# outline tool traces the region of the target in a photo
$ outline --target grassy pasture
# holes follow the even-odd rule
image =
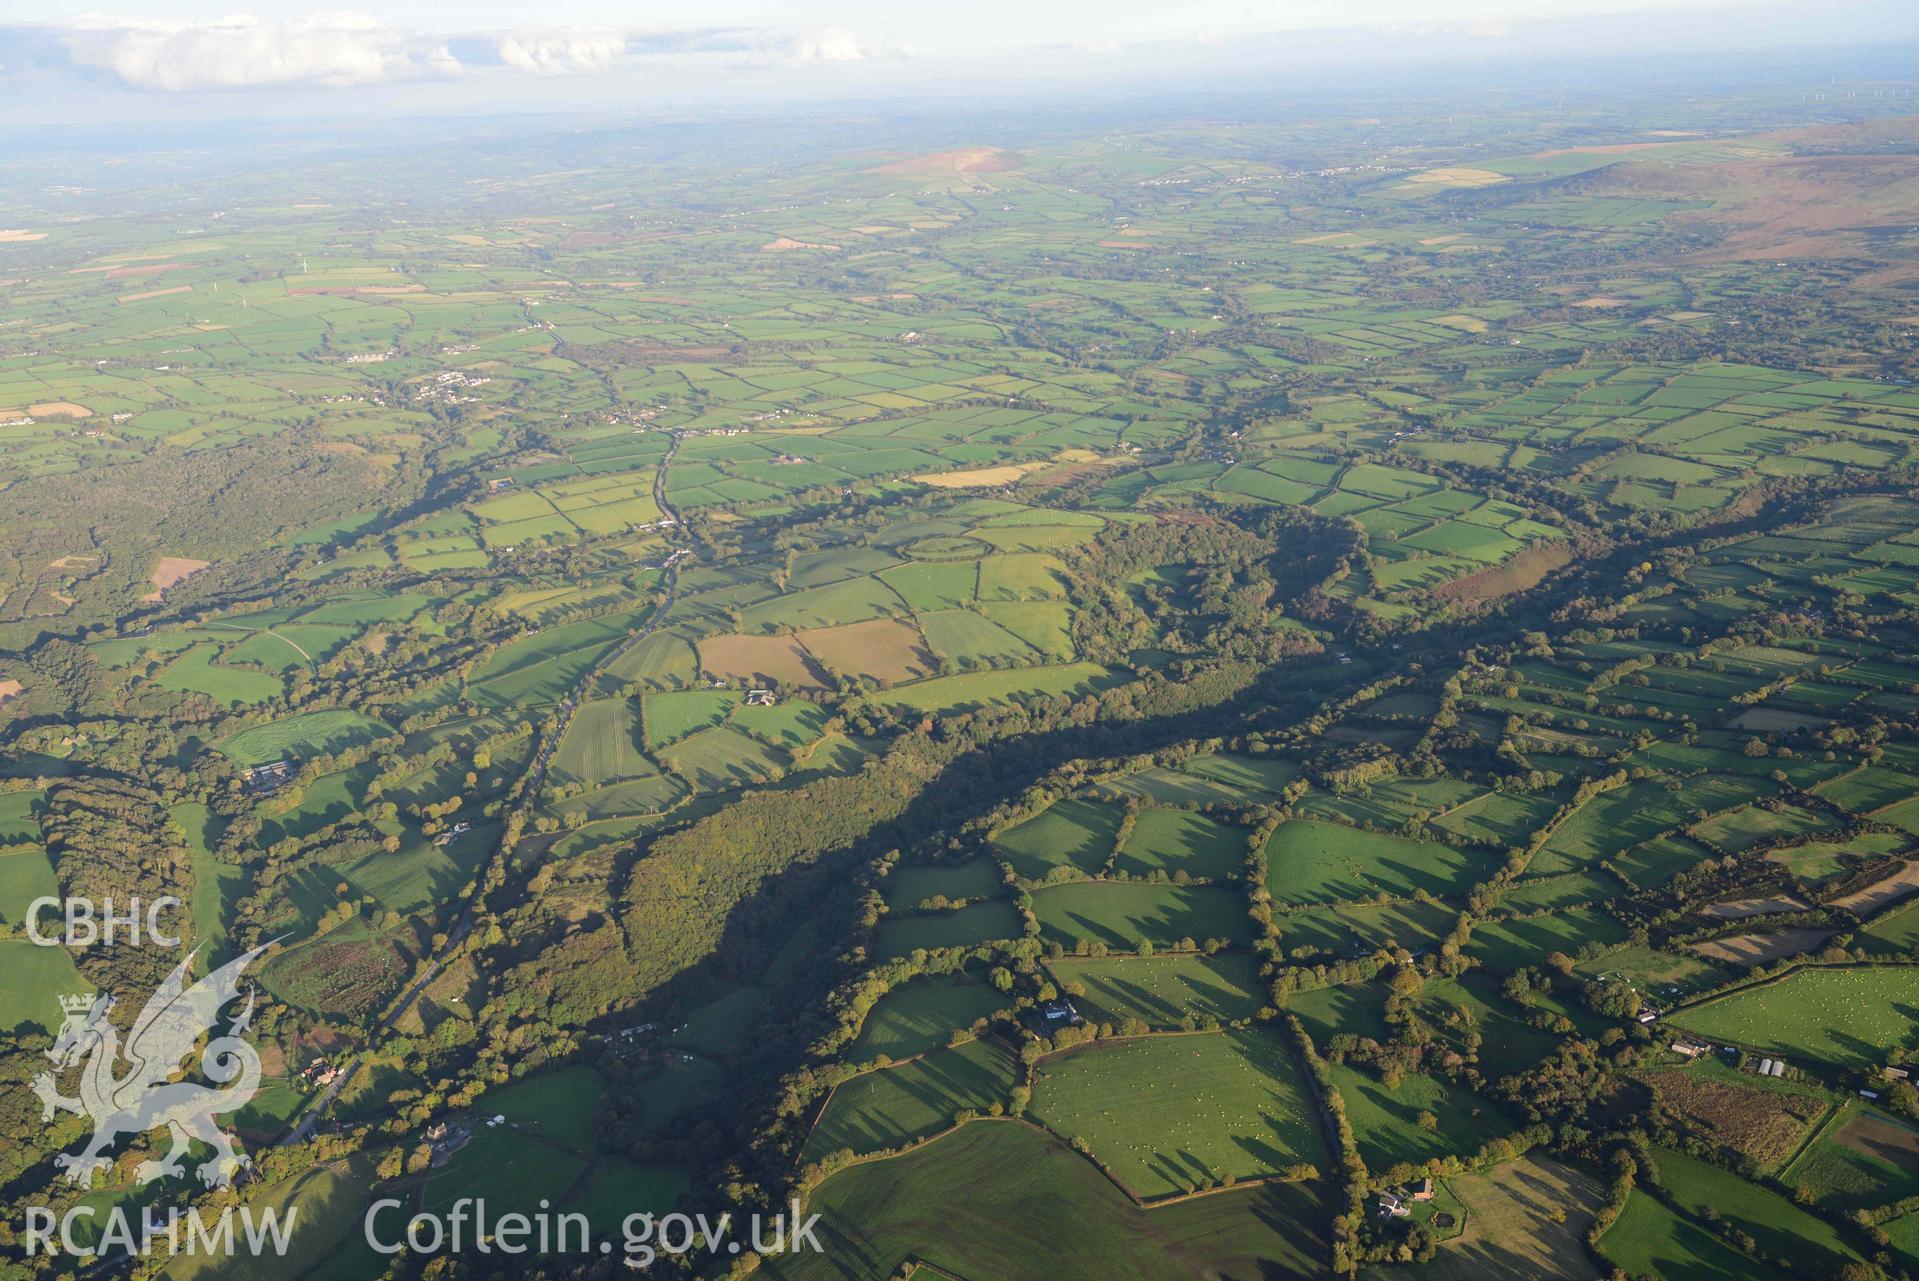
[[[671,1210],[692,1184],[692,1176],[682,1167],[659,1163],[643,1164],[616,1157],[600,1157],[594,1164],[583,1187],[577,1185],[564,1209],[585,1214],[595,1234],[618,1241],[625,1219],[634,1214],[664,1215]]]
[[[1500,792],[1491,792],[1467,802],[1436,817],[1432,825],[1462,839],[1482,842],[1505,848],[1523,845],[1530,834],[1549,819],[1555,807],[1554,800],[1546,796]]]
[[[993,896],[1000,892],[1002,885],[999,869],[987,858],[975,858],[963,864],[920,866],[908,865],[896,867],[886,881],[883,896],[890,910],[898,912],[912,910],[935,896],[942,896],[951,901],[967,900]]]
[[[285,691],[284,682],[277,676],[217,664],[216,660],[220,651],[217,645],[201,644],[189,649],[156,677],[156,683],[164,688],[184,693],[199,693],[230,708],[257,704],[282,696]]]
[[[1332,1080],[1344,1100],[1360,1152],[1370,1168],[1377,1170],[1399,1162],[1417,1163],[1449,1153],[1471,1152],[1488,1140],[1514,1129],[1489,1104],[1465,1089],[1426,1075],[1408,1074],[1396,1088],[1389,1088],[1375,1076],[1351,1067],[1331,1065]],[[1421,1112],[1432,1114],[1437,1124],[1430,1130],[1418,1124]]]
[[[1031,880],[1042,880],[1054,867],[1068,866],[1089,874],[1098,872],[1106,863],[1113,850],[1121,823],[1121,814],[1115,807],[1083,798],[1067,798],[1056,803],[1038,815],[995,834],[992,841],[1016,875]]]
[[[1089,1044],[1042,1061],[1032,1103],[1033,1118],[1064,1137],[1083,1138],[1122,1183],[1146,1199],[1175,1195],[1231,1174],[1238,1179],[1279,1173],[1300,1162],[1324,1166],[1325,1156],[1299,1067],[1279,1033],[1266,1027],[1206,1034],[1162,1036]]]
[[[55,998],[57,994],[89,991],[92,985],[80,975],[68,950],[58,947],[41,947],[23,938],[0,939],[0,964],[8,978],[0,987],[0,1026],[10,1030],[33,1029],[50,1034],[60,1027],[64,1017]]]
[[[1081,882],[1045,888],[1034,892],[1034,913],[1041,925],[1041,940],[1071,949],[1076,943],[1099,941],[1113,948],[1132,950],[1145,940],[1160,948],[1174,947],[1187,938],[1199,943],[1215,938],[1242,945],[1252,941],[1252,926],[1243,897],[1236,889],[1106,882]]]
[[[1330,1038],[1342,1032],[1383,1040],[1391,1033],[1384,1020],[1385,988],[1377,983],[1331,985],[1293,994],[1287,998],[1285,1011],[1298,1019],[1322,1051]]]
[[[1557,828],[1528,869],[1538,875],[1579,869],[1690,822],[1698,809],[1710,813],[1746,804],[1776,789],[1769,780],[1702,774],[1675,786],[1656,780],[1639,781],[1592,799]]]
[[[1847,1262],[1859,1261],[1859,1255],[1831,1224],[1797,1205],[1779,1193],[1744,1180],[1731,1173],[1674,1151],[1658,1150],[1655,1155],[1662,1187],[1683,1212],[1698,1217],[1709,1207],[1716,1211],[1732,1229],[1749,1233],[1768,1256],[1791,1260],[1794,1270],[1812,1277],[1832,1277]]]
[[[1066,662],[1074,658],[1076,653],[1071,634],[1072,609],[1062,602],[988,601],[975,607],[982,616],[1053,661]]]
[[[722,725],[744,698],[740,693],[728,690],[693,690],[646,695],[643,701],[644,739],[648,748],[663,747],[698,731]]]
[[[699,791],[715,791],[759,785],[788,768],[792,760],[786,753],[728,725],[693,732],[659,751],[660,758],[674,772]]]
[[[1177,1028],[1186,1015],[1210,1015],[1222,1021],[1253,1017],[1266,1003],[1267,995],[1256,960],[1247,956],[1223,953],[1214,956],[1186,955],[1098,959],[1066,958],[1050,962],[1048,967],[1061,983],[1077,982],[1085,987],[1085,996],[1074,999],[1083,1017],[1092,1022],[1117,1024],[1132,1016],[1157,1029]]]
[[[748,985],[728,991],[688,1011],[682,1024],[667,1040],[667,1044],[677,1050],[689,1049],[717,1058],[722,1058],[733,1052],[750,1033],[765,1003],[766,991],[762,986]]]
[[[675,688],[690,683],[696,675],[701,658],[683,637],[660,630],[641,638],[606,666],[605,675],[618,681],[638,681],[653,689]],[[728,676],[734,674],[715,670],[715,675]]]
[[[842,1149],[861,1154],[896,1148],[947,1129],[962,1109],[984,1110],[994,1102],[1004,1103],[1015,1080],[1015,1061],[1004,1043],[990,1037],[929,1054],[924,1057],[856,1077],[837,1086],[805,1145],[802,1159],[815,1160]]]
[[[1012,904],[1001,898],[973,904],[956,912],[889,916],[880,922],[874,947],[875,958],[882,960],[908,956],[915,950],[973,946],[990,940],[1019,938],[1023,931],[1023,920]]]
[[[1246,856],[1246,832],[1205,815],[1185,810],[1147,808],[1140,811],[1114,861],[1114,870],[1141,877],[1157,870],[1171,874],[1182,871],[1195,878],[1224,879],[1237,875]]]
[[[1006,663],[1031,656],[1035,650],[1023,640],[979,613],[965,608],[922,613],[918,619],[929,647],[938,657],[963,669]]]
[[[362,713],[345,709],[328,709],[254,726],[236,733],[219,744],[219,749],[239,766],[248,767],[282,759],[302,760],[359,746],[393,734],[386,724]]]
[[[22,926],[26,920],[29,904],[43,896],[59,896],[59,884],[46,850],[37,846],[17,847],[14,852],[0,856],[0,921],[10,926]],[[43,912],[43,919],[50,919]]]
[[[543,1200],[557,1202],[587,1167],[585,1156],[528,1137],[514,1129],[504,1126],[496,1128],[480,1127],[470,1141],[428,1177],[420,1203],[422,1209],[445,1216],[461,1198],[485,1199],[490,1215],[512,1212],[534,1214]],[[394,1218],[381,1226],[383,1234],[402,1230],[405,1214],[389,1210]]]
[[[1253,804],[1275,801],[1285,786],[1297,776],[1297,766],[1290,760],[1221,754],[1196,756],[1175,767],[1152,769],[1104,784],[1106,789],[1166,804],[1226,802]]]
[[[1449,932],[1458,917],[1458,910],[1439,903],[1409,901],[1384,905],[1358,904],[1311,908],[1276,916],[1284,948],[1313,947],[1349,957],[1390,944],[1417,950],[1428,947]]]
[[[898,1060],[945,1047],[955,1031],[969,1028],[977,1020],[989,1017],[1008,1003],[1006,998],[984,983],[919,978],[887,993],[870,1009],[848,1054],[853,1061],[864,1062],[881,1055]]]
[[[626,614],[610,615],[551,627],[501,646],[467,679],[472,698],[483,706],[496,707],[557,701],[573,690],[581,678],[604,653],[625,637],[628,626],[637,625],[646,610]]]
[[[790,700],[769,706],[738,706],[730,717],[730,725],[776,747],[789,751],[800,749],[820,738],[830,714],[813,703],[797,700]]]
[[[1756,1264],[1724,1243],[1692,1218],[1675,1213],[1644,1189],[1631,1191],[1624,1210],[1599,1240],[1599,1251],[1612,1263],[1634,1277],[1651,1276],[1663,1281],[1744,1281],[1754,1275]]]
[[[1299,905],[1364,900],[1381,893],[1404,898],[1421,889],[1436,896],[1459,895],[1498,866],[1492,858],[1439,843],[1370,832],[1312,819],[1292,819],[1276,828],[1268,846],[1268,887],[1278,902]]]
[[[509,1120],[533,1126],[541,1139],[572,1149],[589,1152],[595,1148],[595,1108],[604,1084],[592,1067],[581,1064],[520,1079],[485,1094],[477,1106],[483,1111],[505,1115]]]
[[[346,1253],[371,1264],[378,1257],[365,1245],[361,1222],[373,1182],[373,1158],[362,1153],[347,1159],[314,1165],[258,1189],[245,1202],[256,1216],[272,1211],[293,1224],[286,1254],[253,1256],[241,1250],[231,1255],[181,1253],[163,1272],[172,1281],[237,1281],[251,1278],[284,1281],[307,1275],[337,1254]],[[382,1233],[394,1225],[381,1222]]]
[[[1736,1042],[1754,1050],[1850,1066],[1867,1066],[1884,1061],[1886,1050],[1916,1043],[1911,1011],[1919,1007],[1919,967],[1888,966],[1838,969],[1802,969],[1780,980],[1745,989],[1674,1014],[1670,1021],[1703,1037]]]
[[[0,793],[0,847],[24,844],[38,844],[41,840],[39,816],[44,810],[46,794],[40,790],[23,790]]]
[[[1315,1184],[1285,1184],[1246,1188],[1144,1211],[1066,1144],[1028,1125],[1006,1121],[973,1124],[908,1155],[841,1171],[820,1187],[807,1207],[823,1216],[817,1234],[825,1249],[777,1257],[764,1270],[779,1281],[893,1281],[906,1260],[924,1261],[949,1276],[985,1278],[1023,1276],[1034,1259],[1047,1259],[1047,1275],[1057,1281],[1147,1281],[1188,1272],[1250,1277],[1267,1268],[1302,1277],[1323,1269],[1326,1252],[1325,1211]]]
[[[1492,970],[1505,971],[1539,963],[1553,950],[1575,956],[1588,942],[1608,946],[1625,940],[1628,928],[1598,908],[1577,908],[1528,917],[1513,917],[1475,925],[1466,952]]]
[[[591,700],[579,705],[551,761],[550,772],[557,782],[577,782],[593,788],[631,779],[655,777],[660,771],[643,752],[640,709],[632,699],[611,698]]]
[[[195,942],[209,945],[203,959],[209,969],[231,957],[227,927],[249,880],[245,869],[215,859],[210,847],[218,838],[217,820],[203,803],[189,802],[173,806],[169,814],[185,834],[194,876],[194,887],[190,902]]]

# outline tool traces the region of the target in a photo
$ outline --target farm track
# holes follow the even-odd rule
[[[665,594],[645,624],[600,656],[580,677],[560,705],[558,719],[551,734],[542,743],[514,809],[523,813],[532,808],[551,757],[563,738],[584,695],[599,674],[641,640],[652,634],[676,602],[680,560],[693,552],[683,549],[668,556],[664,578]],[[474,901],[469,899],[445,944],[381,1019],[378,1030],[381,1035],[390,1034],[427,986],[438,977],[448,959],[470,934],[474,921]],[[364,1057],[357,1054],[303,1113],[300,1120],[278,1143],[281,1148],[310,1140],[333,1100],[357,1074]],[[660,510],[675,521],[675,529],[686,530],[682,515],[670,505],[666,495],[666,474],[682,440],[675,432],[672,445],[656,470],[653,495]],[[697,541],[688,530],[689,540]]]

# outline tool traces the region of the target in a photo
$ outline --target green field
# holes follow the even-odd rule
[[[1045,888],[1034,893],[1034,912],[1041,924],[1041,940],[1071,949],[1080,942],[1099,942],[1116,949],[1133,950],[1143,941],[1160,948],[1179,947],[1187,940],[1202,945],[1211,938],[1233,944],[1250,943],[1253,930],[1238,888],[1102,883],[1077,883]]]
[[[337,1252],[353,1253],[370,1261],[376,1257],[366,1248],[361,1227],[372,1184],[373,1161],[365,1156],[316,1165],[265,1186],[245,1202],[256,1216],[272,1211],[293,1225],[286,1255],[261,1257],[240,1253],[232,1255],[184,1254],[161,1273],[172,1281],[217,1281],[254,1277],[277,1281],[289,1281],[307,1274]]]
[[[674,742],[700,730],[721,725],[742,700],[739,694],[729,691],[698,690],[647,695],[644,700],[644,746],[657,748]]]
[[[1841,1265],[1860,1260],[1860,1255],[1835,1227],[1776,1192],[1749,1182],[1727,1171],[1668,1149],[1655,1153],[1661,1187],[1681,1210],[1697,1218],[1709,1208],[1720,1216],[1730,1228],[1750,1234],[1763,1252],[1775,1258],[1790,1259],[1796,1271],[1811,1276],[1836,1276]]]
[[[1246,857],[1246,833],[1206,815],[1184,810],[1149,808],[1140,811],[1114,861],[1114,871],[1142,877],[1157,871],[1172,875],[1181,871],[1195,879],[1224,879],[1238,875]]]
[[[1488,1140],[1511,1132],[1514,1128],[1488,1103],[1463,1088],[1429,1076],[1409,1074],[1391,1088],[1374,1075],[1349,1067],[1331,1066],[1332,1081],[1343,1097],[1361,1155],[1372,1169],[1382,1169],[1398,1163],[1418,1163],[1451,1152],[1471,1152]],[[1422,1114],[1435,1119],[1430,1129],[1420,1123]]]
[[[1065,866],[1090,874],[1100,871],[1112,854],[1123,816],[1115,807],[1088,800],[1076,798],[1059,801],[1035,817],[995,834],[993,840],[1001,856],[1019,877],[1042,881],[1053,868]]]
[[[1702,1036],[1737,1042],[1754,1050],[1848,1066],[1865,1066],[1883,1062],[1886,1050],[1915,1044],[1912,1021],[1905,1012],[1919,1005],[1919,968],[1890,966],[1855,969],[1810,969],[1679,1012],[1670,1021]]]
[[[585,702],[578,708],[552,759],[550,770],[556,780],[576,782],[591,787],[658,775],[658,769],[644,753],[639,710],[633,701],[622,699],[600,699]]]
[[[987,858],[975,858],[964,863],[945,866],[922,866],[908,865],[896,867],[886,882],[884,897],[891,911],[909,911],[937,896],[954,902],[997,895],[1003,889],[999,869]]]
[[[570,1195],[564,1209],[585,1214],[595,1234],[620,1241],[629,1216],[640,1214],[659,1216],[669,1213],[691,1186],[691,1177],[683,1168],[663,1163],[639,1163],[615,1157],[601,1157],[594,1164],[583,1183]]]
[[[1180,955],[1089,960],[1067,958],[1051,962],[1048,967],[1061,982],[1075,981],[1084,986],[1086,996],[1074,999],[1083,1017],[1096,1022],[1117,1024],[1128,1018],[1137,1018],[1154,1028],[1176,1028],[1186,1015],[1209,1015],[1222,1021],[1253,1017],[1265,1004],[1268,996],[1253,958],[1229,954],[1212,956]]]
[[[804,1159],[815,1160],[845,1149],[860,1155],[899,1147],[948,1129],[962,1109],[983,1112],[995,1102],[1004,1104],[1015,1079],[1015,1061],[1004,1043],[990,1037],[856,1077],[837,1086],[806,1142]]]
[[[480,1104],[481,1110],[505,1115],[511,1121],[527,1125],[541,1139],[567,1148],[591,1152],[595,1146],[594,1111],[603,1083],[590,1067],[580,1065],[522,1079],[487,1093]]]
[[[64,1018],[56,999],[59,994],[89,991],[90,985],[80,975],[69,952],[63,948],[38,946],[23,938],[0,940],[0,972],[7,974],[7,981],[0,985],[0,1025],[9,1028],[31,1027],[50,1034],[58,1030]]]
[[[1604,1257],[1633,1276],[1652,1276],[1664,1281],[1742,1281],[1753,1276],[1758,1265],[1726,1245],[1695,1220],[1674,1213],[1645,1190],[1633,1190],[1622,1213],[1599,1240],[1599,1251]]]
[[[221,964],[232,955],[228,931],[238,902],[249,882],[245,869],[215,859],[210,847],[218,837],[218,822],[203,803],[190,802],[174,806],[169,813],[185,834],[193,868],[194,886],[190,904],[195,940],[209,945],[205,960],[210,967]]]
[[[881,959],[905,956],[916,950],[971,946],[991,940],[1017,938],[1023,933],[1023,920],[1010,902],[1002,899],[976,903],[956,912],[891,916],[880,922],[874,953]]]
[[[1485,856],[1435,842],[1416,841],[1315,820],[1291,820],[1278,827],[1268,845],[1268,887],[1278,902],[1297,905],[1367,900],[1379,894],[1408,898],[1418,889],[1439,897],[1458,896],[1496,869],[1496,862]]]
[[[1326,1159],[1299,1066],[1280,1033],[1262,1028],[1206,1034],[1164,1036],[1089,1045],[1043,1061],[1031,1105],[1034,1119],[1067,1139],[1082,1138],[1122,1184],[1146,1199],[1178,1194],[1225,1180],[1279,1174],[1300,1163],[1323,1167]]]
[[[954,1032],[969,1029],[976,1020],[987,1018],[1003,1007],[1004,997],[983,983],[919,979],[885,994],[867,1014],[848,1053],[854,1061],[865,1061],[881,1056],[900,1060],[947,1046]]]
[[[385,724],[361,713],[342,709],[332,709],[279,720],[240,731],[220,743],[220,749],[242,768],[284,759],[301,760],[372,742],[392,733]]]
[[[912,1154],[840,1172],[820,1188],[807,1208],[824,1216],[817,1234],[825,1249],[780,1259],[766,1269],[781,1281],[891,1281],[904,1260],[923,1260],[957,1277],[1021,1276],[1035,1258],[1047,1259],[1047,1275],[1062,1281],[1151,1281],[1201,1268],[1221,1276],[1258,1276],[1261,1269],[1280,1269],[1279,1275],[1312,1275],[1325,1265],[1324,1208],[1315,1185],[1289,1184],[1246,1188],[1151,1210],[1137,1208],[1087,1161],[1058,1140],[1013,1121],[972,1124]]]

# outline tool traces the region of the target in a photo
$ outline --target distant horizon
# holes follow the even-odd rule
[[[886,29],[776,23],[640,29],[555,25],[536,32],[484,29],[450,33],[354,14],[225,19],[86,14],[0,24],[0,114],[17,127],[100,124],[592,114],[657,115],[788,104],[805,108],[920,101],[1007,101],[1023,96],[1295,92],[1381,72],[1450,87],[1480,77],[1523,86],[1584,69],[1618,71],[1621,60],[1724,81],[1828,61],[1854,81],[1881,75],[1900,89],[1919,87],[1906,46],[1919,46],[1919,6],[1862,0],[1829,10],[1798,3],[1750,5],[1620,3],[1610,6],[1536,5],[1520,15],[1367,21],[1390,4],[1341,6],[1343,21],[1172,36],[1146,26],[1144,38],[1051,43],[1005,31],[1003,45],[925,45]]]

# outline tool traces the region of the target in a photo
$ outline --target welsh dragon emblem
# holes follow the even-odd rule
[[[254,1002],[250,990],[243,1010],[229,1022],[225,1034],[212,1036],[199,1054],[204,1075],[225,1088],[184,1081],[168,1083],[205,1034],[214,1033],[224,1007],[239,996],[239,977],[244,968],[265,950],[265,945],[241,956],[188,987],[188,974],[199,948],[184,958],[152,995],[121,1044],[119,1031],[107,1019],[114,999],[107,994],[60,997],[66,1019],[48,1055],[62,1072],[81,1065],[78,1098],[60,1094],[54,1072],[41,1072],[32,1085],[43,1104],[43,1120],[52,1120],[57,1108],[91,1118],[95,1127],[91,1141],[78,1155],[63,1153],[53,1158],[71,1183],[90,1187],[95,1172],[111,1166],[110,1150],[122,1136],[137,1136],[165,1126],[171,1133],[171,1147],[163,1161],[144,1160],[135,1171],[139,1183],[182,1174],[190,1140],[212,1148],[212,1158],[196,1167],[199,1178],[209,1187],[225,1187],[251,1159],[236,1152],[230,1137],[215,1123],[214,1115],[244,1107],[257,1091],[262,1071],[258,1053],[239,1035],[249,1028]]]

